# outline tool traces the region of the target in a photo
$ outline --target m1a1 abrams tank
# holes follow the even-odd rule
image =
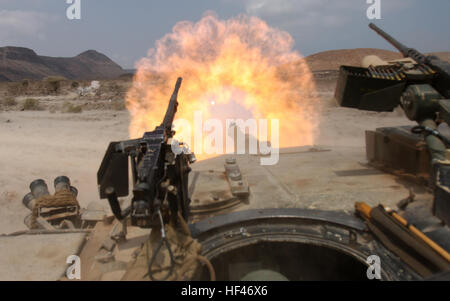
[[[177,109],[177,93],[182,81],[178,80],[162,125],[138,139],[110,143],[98,173],[100,197],[108,200],[112,213],[98,221],[83,239],[76,252],[80,259],[80,280],[367,280],[371,279],[398,280],[443,279],[449,267],[450,236],[448,226],[448,177],[446,163],[445,134],[429,126],[439,118],[446,120],[445,99],[449,97],[448,67],[430,64],[434,59],[420,64],[418,55],[411,66],[382,64],[365,68],[342,67],[335,97],[341,105],[364,109],[391,110],[398,105],[403,94],[403,109],[411,108],[410,116],[420,116],[424,109],[427,122],[416,128],[383,128],[366,134],[366,154],[358,148],[342,146],[318,146],[280,149],[278,164],[270,166],[260,165],[263,154],[226,155],[198,162],[188,148],[174,143],[171,125]],[[425,80],[432,87],[437,87],[441,98],[429,87],[413,87],[425,83],[417,76],[412,83],[406,73],[417,70],[434,74]],[[387,74],[390,67],[395,69],[386,80]],[[64,271],[63,278],[74,276]],[[131,198],[126,198],[132,185]],[[129,171],[133,182],[129,186]]]

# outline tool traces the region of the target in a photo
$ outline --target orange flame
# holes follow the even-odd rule
[[[137,65],[138,69],[133,84],[126,97],[127,107],[131,115],[130,134],[131,138],[142,137],[144,132],[153,130],[162,120],[177,77],[183,77],[183,82],[178,97],[179,107],[175,118],[183,118],[193,124],[194,112],[201,111],[204,119],[208,118],[279,119],[279,147],[313,145],[318,111],[314,84],[310,70],[299,53],[292,50],[294,41],[288,33],[270,27],[261,19],[244,15],[227,20],[220,20],[214,15],[208,12],[198,23],[184,21],[176,24],[171,32],[158,41],[155,48],[150,50],[147,57],[139,61]],[[183,134],[177,133],[177,139],[182,140]]]

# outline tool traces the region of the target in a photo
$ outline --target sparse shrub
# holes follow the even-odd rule
[[[22,87],[21,83],[15,82],[11,83],[8,83],[8,87],[7,90],[9,95],[13,96],[17,96],[21,94],[22,92],[23,87]]]
[[[3,105],[7,107],[9,107],[17,105],[17,100],[16,102],[15,98],[9,97],[7,98],[2,100],[1,103]]]
[[[82,106],[80,105],[75,105],[71,103],[67,102],[63,105],[63,110],[61,110],[65,113],[81,113],[82,111]]]
[[[23,104],[23,110],[28,111],[33,111],[42,110],[42,109],[40,105],[39,101],[40,100],[36,99],[29,98],[25,100]]]
[[[73,105],[71,105],[68,109],[68,113],[81,113],[82,111],[82,106],[78,105],[77,106]]]
[[[22,80],[22,85],[24,88],[28,88],[30,83],[31,82],[27,79],[23,79],[25,80]]]
[[[108,89],[113,92],[115,92],[119,90],[120,90],[120,89],[119,85],[115,82],[111,82],[109,85]]]
[[[72,81],[71,86],[71,88],[78,88],[80,85],[81,84],[77,81]]]

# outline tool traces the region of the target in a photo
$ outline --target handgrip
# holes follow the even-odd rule
[[[114,215],[118,220],[122,220],[124,217],[122,214],[122,212],[118,199],[117,195],[113,187],[109,186],[111,187],[107,187],[105,190],[106,195],[111,208]]]

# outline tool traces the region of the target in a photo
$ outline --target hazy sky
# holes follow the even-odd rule
[[[387,49],[393,49],[366,26],[371,21],[366,18],[367,0],[166,0],[162,1],[150,0],[81,0],[81,20],[68,20],[66,16],[67,0],[0,0],[0,46],[20,46],[32,48],[40,55],[59,56],[73,56],[89,49],[94,49],[107,55],[125,68],[132,68],[135,61],[144,56],[160,37],[170,32],[176,23],[183,20],[198,21],[206,11],[213,11],[223,20],[243,13],[260,17],[271,26],[290,32],[295,41],[295,48],[306,56],[323,50],[353,48],[366,48],[371,47]],[[381,19],[374,22],[407,45],[422,51],[450,51],[450,0],[381,0]]]

